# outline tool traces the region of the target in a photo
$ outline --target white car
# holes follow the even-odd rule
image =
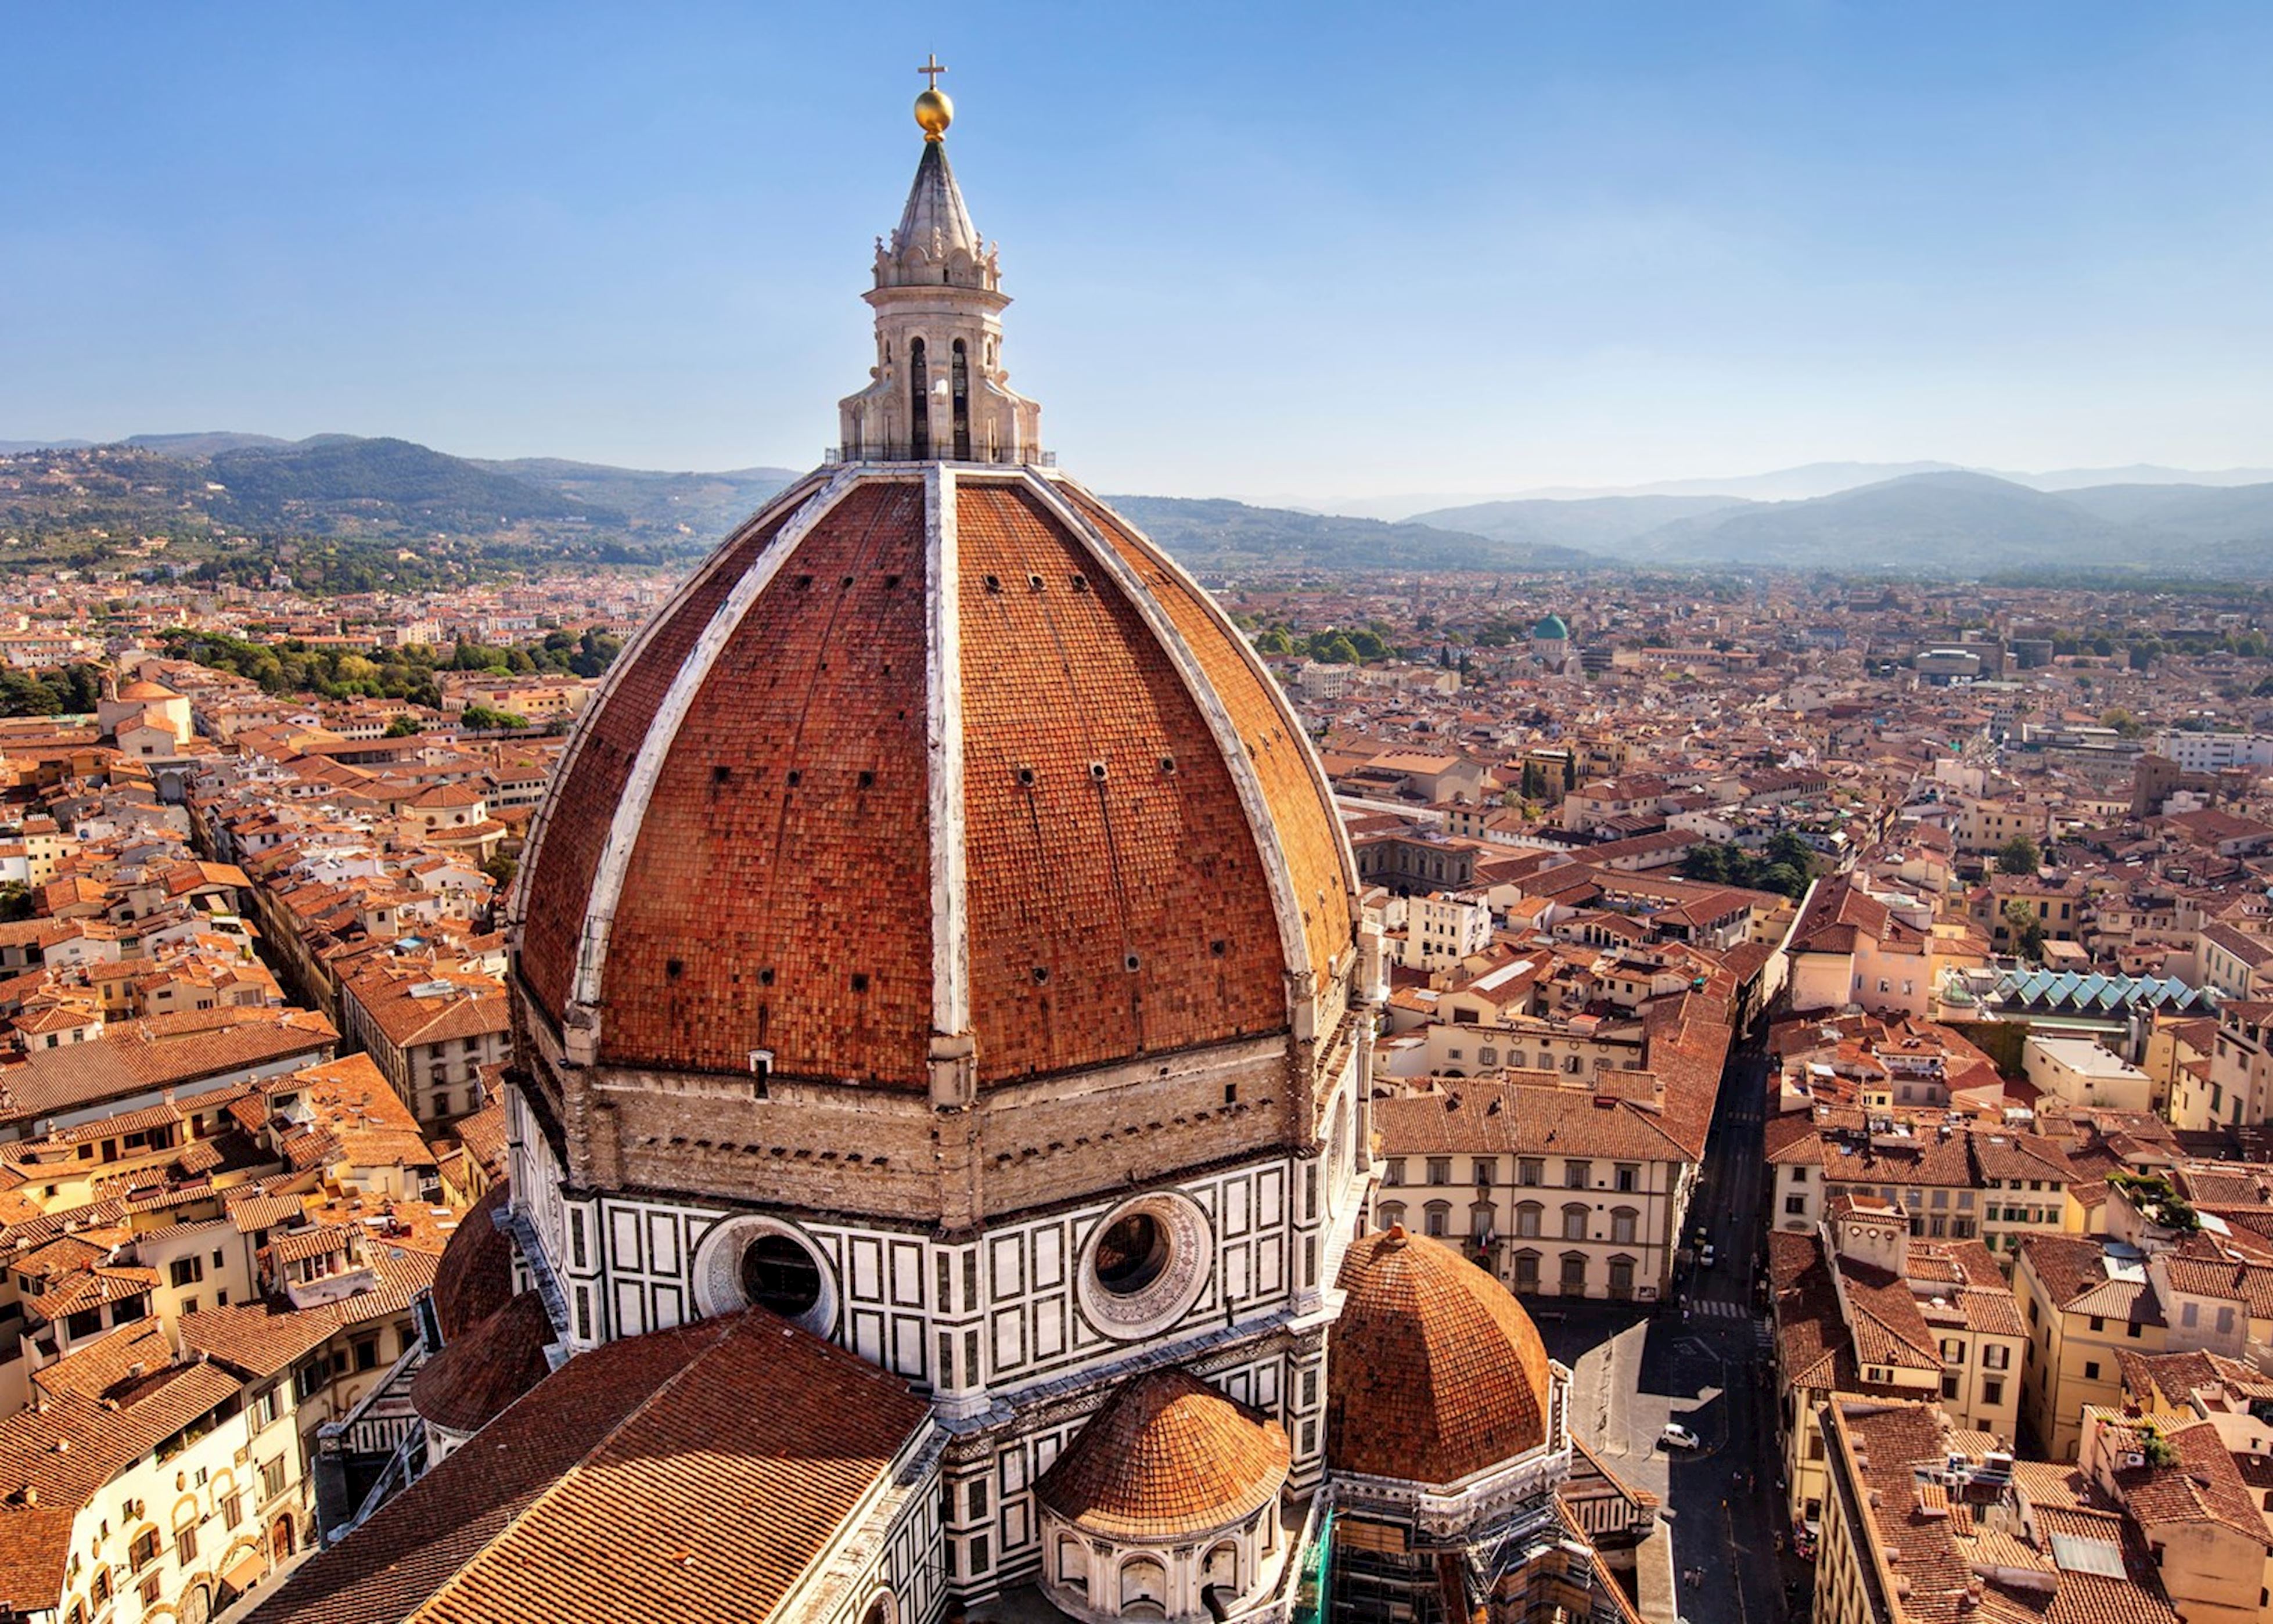
[[[1702,1247],[1700,1257],[1700,1269],[1711,1269],[1715,1264],[1717,1254],[1715,1246],[1709,1243]]]
[[[1668,1422],[1662,1431],[1660,1441],[1662,1446],[1669,1449],[1693,1450],[1701,1448],[1701,1440],[1693,1431],[1677,1422]]]

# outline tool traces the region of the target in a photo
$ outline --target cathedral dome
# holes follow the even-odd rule
[[[1277,1423],[1262,1420],[1197,1378],[1178,1369],[1133,1377],[1113,1395],[1037,1483],[1036,1496],[1046,1508],[1078,1529],[1108,1538],[1151,1539],[1193,1537],[1242,1521],[1274,1500],[1288,1475],[1291,1451],[1287,1433]]]
[[[1550,612],[1535,623],[1531,633],[1532,640],[1541,641],[1568,641],[1570,637],[1569,627],[1559,615]]]
[[[1346,1256],[1339,1282],[1347,1298],[1330,1341],[1328,1461],[1335,1470],[1442,1486],[1457,1483],[1546,1445],[1552,1433],[1552,1371],[1544,1347],[1528,1314],[1499,1283],[1447,1248],[1392,1229],[1356,1240]]]
[[[1237,630],[1189,577],[1091,495],[1043,469],[882,460],[844,464],[800,481],[729,539],[619,659],[590,707],[536,826],[521,895],[520,977],[531,1007],[554,1027],[589,1032],[596,1064],[647,1070],[746,1074],[761,1064],[770,1075],[921,1090],[943,1042],[967,1053],[977,1087],[1287,1030],[1326,989],[1354,940],[1340,835],[1325,786],[1287,703]]]
[[[511,1242],[493,1220],[508,1205],[510,1187],[502,1182],[491,1187],[465,1215],[446,1246],[438,1265],[431,1295],[439,1328],[445,1339],[453,1339],[504,1306],[513,1296]]]
[[[514,1298],[490,1316],[451,1336],[442,1350],[416,1370],[409,1394],[414,1409],[428,1424],[461,1435],[474,1433],[542,1381],[551,1370],[544,1349],[557,1338],[540,1298],[533,1291]]]

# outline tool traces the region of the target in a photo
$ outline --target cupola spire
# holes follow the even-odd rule
[[[1045,462],[1039,446],[1039,406],[1009,390],[1000,360],[1001,310],[1011,301],[1000,289],[998,251],[977,233],[947,157],[943,138],[954,117],[954,105],[935,82],[945,69],[932,54],[919,71],[928,79],[912,109],[926,142],[897,228],[876,243],[873,287],[864,296],[875,311],[877,355],[870,386],[840,402],[841,442],[835,455],[841,460],[953,460],[1001,464]]]

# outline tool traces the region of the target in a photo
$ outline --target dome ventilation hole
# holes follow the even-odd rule
[[[1140,969],[1141,960],[1138,954],[1132,952],[1124,956],[1124,969],[1130,972],[1136,972]]]
[[[1227,954],[1227,941],[1222,938],[1212,940],[1210,949],[1212,955],[1220,958]]]
[[[1089,583],[1084,574],[1076,573],[1070,577],[1071,589],[1076,594],[1086,594],[1089,590]]]
[[[853,972],[851,977],[851,988],[856,993],[866,992],[869,985],[869,976],[865,972]]]
[[[1032,788],[1038,780],[1036,771],[1031,766],[1021,766],[1016,770],[1017,780],[1022,787]]]
[[[873,787],[874,781],[874,773],[870,770],[862,770],[858,775],[857,781],[859,789],[866,790]]]
[[[786,782],[789,787],[795,788],[801,784],[802,774],[800,769],[791,769],[786,775]]]
[[[1031,974],[1033,982],[1038,985],[1046,984],[1049,978],[1049,970],[1046,966],[1037,965],[1032,968]]]
[[[1028,582],[1031,590],[1038,593],[1044,590],[1044,580],[1039,573],[1029,574]]]
[[[990,573],[983,576],[983,583],[986,591],[990,594],[999,595],[1001,589],[999,577]]]
[[[758,973],[758,978],[761,985],[771,986],[775,983],[776,972],[771,967],[761,968]]]
[[[1093,781],[1103,782],[1107,776],[1107,766],[1103,760],[1093,760],[1089,767],[1090,775]]]
[[[1164,754],[1159,758],[1159,770],[1163,775],[1174,775],[1177,770],[1176,760],[1173,755]]]
[[[901,583],[902,577],[896,573],[886,575],[883,580],[883,587],[887,590],[895,590],[898,588]]]

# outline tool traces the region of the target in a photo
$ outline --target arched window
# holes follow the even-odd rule
[[[1584,1295],[1587,1283],[1587,1259],[1583,1254],[1566,1253],[1560,1258],[1560,1286],[1564,1295]]]
[[[1425,1231],[1429,1237],[1443,1238],[1448,1234],[1450,1206],[1447,1202],[1437,1201],[1429,1203],[1425,1209]]]
[[[1609,1286],[1613,1297],[1624,1298],[1631,1295],[1634,1283],[1634,1259],[1625,1256],[1613,1256],[1609,1261]]]
[[[1084,1542],[1071,1535],[1061,1535],[1056,1546],[1058,1572],[1060,1583],[1070,1588],[1086,1590],[1089,1552]]]
[[[1519,1237],[1535,1238],[1541,1236],[1543,1209],[1537,1202],[1524,1202],[1516,1208],[1515,1232]]]
[[[1406,1209],[1403,1204],[1399,1202],[1388,1202],[1379,1206],[1377,1210],[1377,1228],[1385,1230],[1404,1225],[1406,1219]]]
[[[1581,1240],[1587,1239],[1589,1210],[1584,1204],[1566,1204],[1562,1210],[1562,1235],[1564,1239]]]
[[[1471,1204],[1469,1233],[1472,1239],[1480,1243],[1485,1241],[1492,1233],[1495,1228],[1495,1209],[1489,1201],[1479,1201]]]
[[[1238,1575],[1238,1551],[1234,1543],[1227,1540],[1219,1543],[1209,1552],[1203,1568],[1202,1585],[1218,1587],[1222,1600],[1228,1601],[1239,1594]]]
[[[926,341],[920,338],[913,338],[910,344],[911,450],[913,458],[919,460],[929,458],[931,444],[928,407],[929,377]]]
[[[1525,1250],[1516,1253],[1513,1257],[1514,1289],[1519,1292],[1534,1292],[1539,1289],[1541,1256],[1536,1251]]]
[[[1120,1570],[1118,1611],[1122,1616],[1166,1619],[1166,1568],[1159,1561],[1149,1557],[1135,1557],[1124,1562]]]
[[[969,402],[969,370],[965,343],[962,339],[953,341],[951,354],[951,396],[954,456],[958,460],[970,460],[971,443]]]
[[[1611,1239],[1615,1244],[1633,1244],[1636,1238],[1639,1214],[1634,1209],[1622,1207],[1612,1209],[1611,1217]]]

